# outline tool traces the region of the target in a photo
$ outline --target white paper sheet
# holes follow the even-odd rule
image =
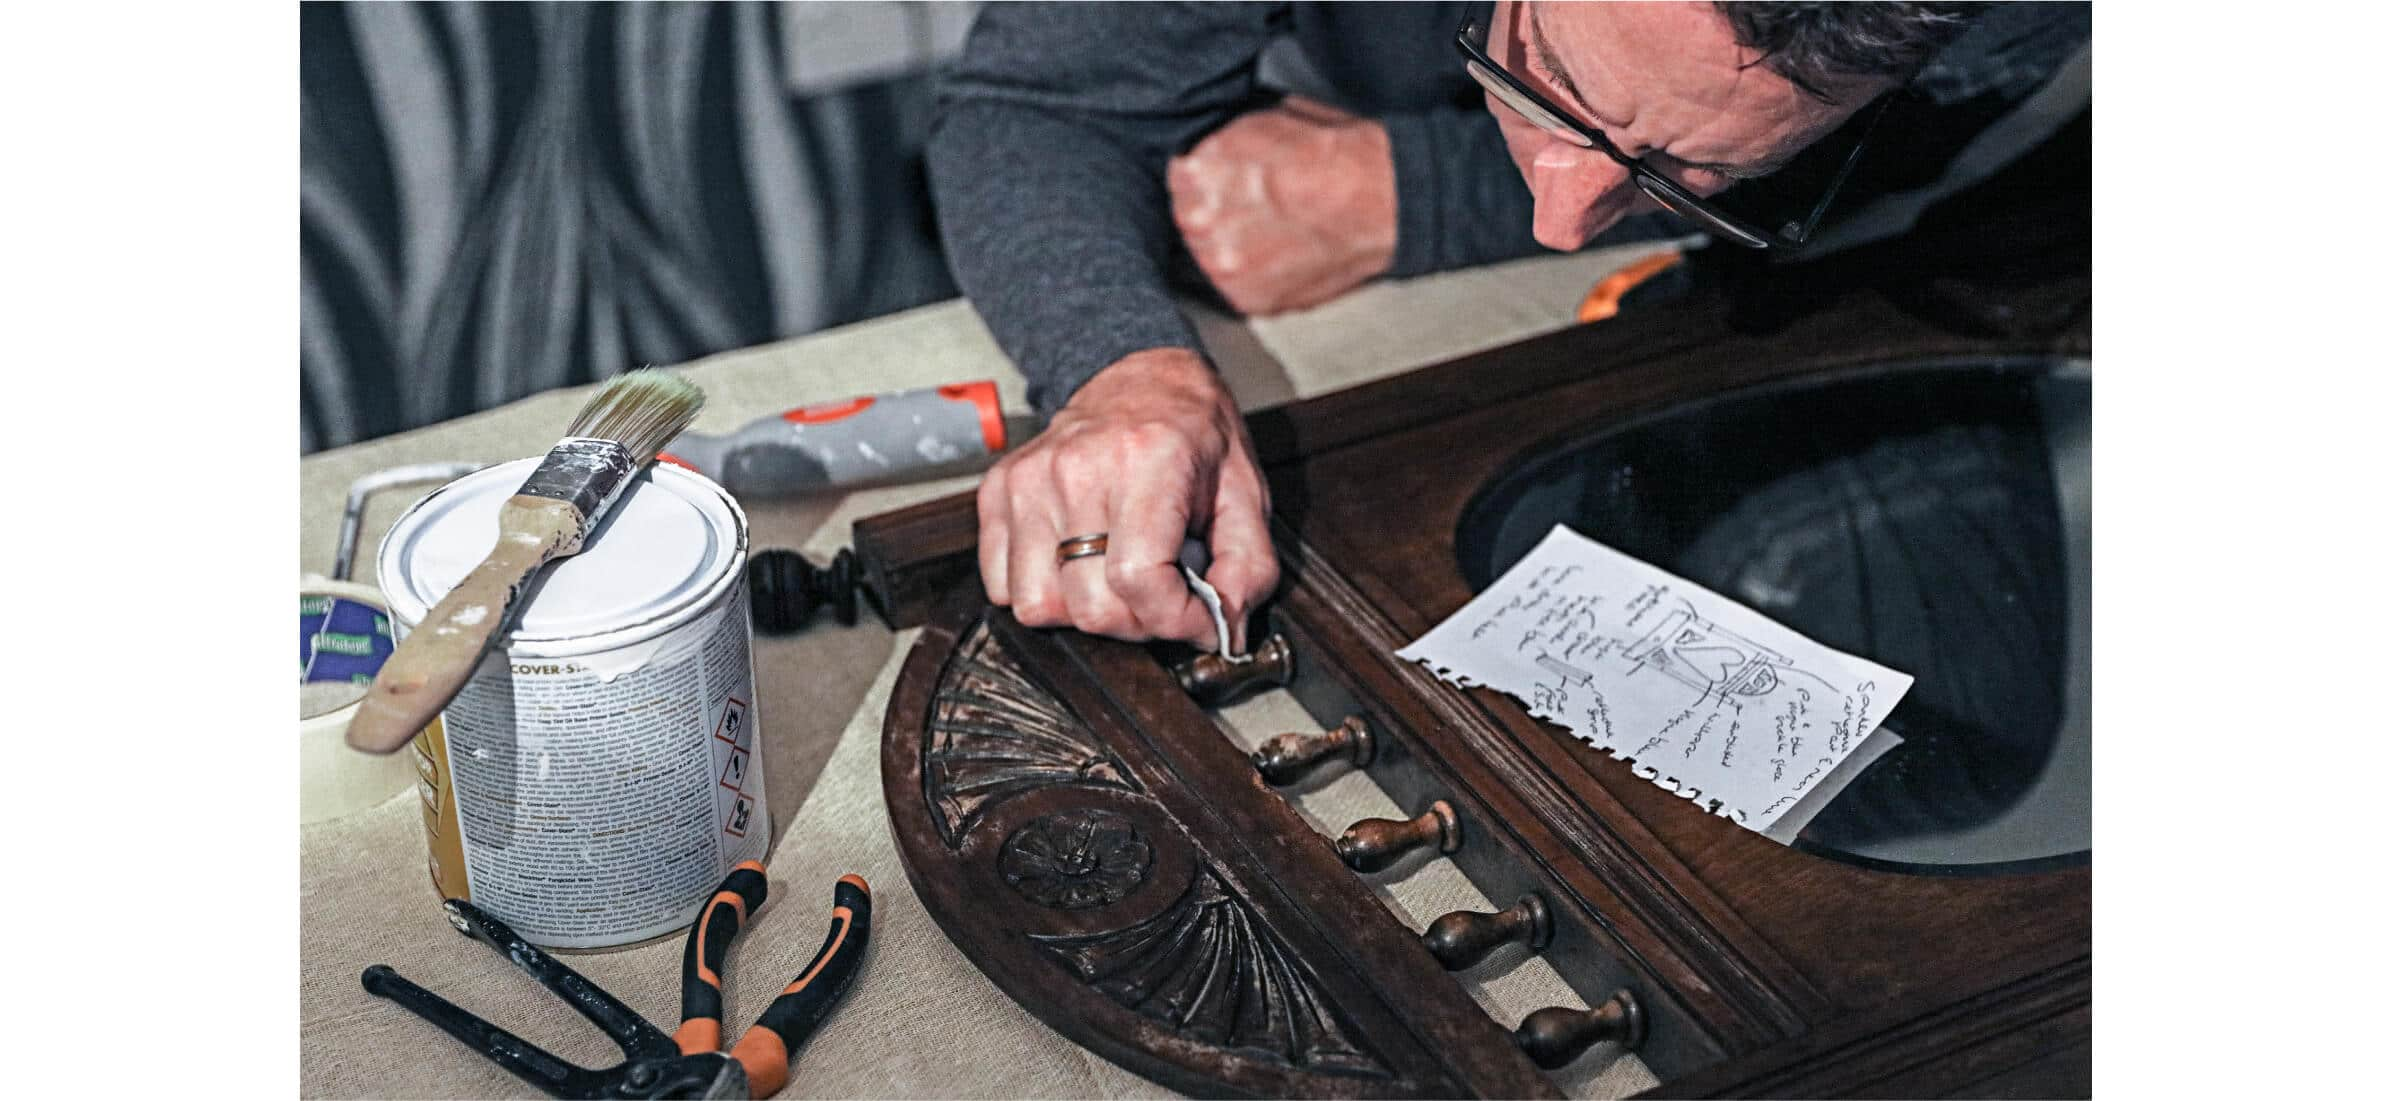
[[[1913,683],[1911,676],[1818,644],[1735,602],[1557,525],[1533,551],[1484,592],[1397,656],[1426,664],[1451,684],[1491,686],[1523,701],[1532,715],[1554,722],[1632,765],[1635,772],[1723,816],[1785,843],[1842,785],[1899,740],[1877,726]]]

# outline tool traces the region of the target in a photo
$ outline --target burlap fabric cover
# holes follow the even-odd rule
[[[888,833],[877,768],[881,720],[897,670],[915,635],[870,623],[757,641],[758,717],[776,839],[768,861],[773,899],[734,949],[726,1027],[744,1029],[820,944],[835,877],[853,871],[872,882],[876,902],[871,957],[849,998],[803,1051],[784,1097],[1148,1097],[1168,1092],[1076,1047],[1013,1003],[949,944],[911,894]],[[619,1057],[611,1044],[547,992],[447,926],[426,874],[417,800],[407,792],[365,812],[301,829],[301,1092],[308,1097],[536,1097],[536,1093],[412,1015],[361,991],[358,972],[381,962],[565,1058],[601,1066]],[[1531,260],[1373,287],[1307,313],[1251,323],[1201,314],[1200,330],[1249,410],[1328,392],[1560,327],[1593,281],[1647,251],[1641,247]],[[966,304],[956,301],[688,365],[710,400],[696,428],[723,433],[765,413],[846,395],[995,377],[1009,411],[1026,410],[1021,381]],[[586,398],[587,390],[556,391],[468,418],[309,457],[301,462],[301,572],[327,570],[344,492],[355,477],[398,464],[459,459],[497,461],[543,453]],[[820,562],[846,543],[854,519],[970,488],[972,476],[804,502],[748,503],[756,547],[798,547]],[[630,948],[569,955],[573,966],[669,1030],[677,1014],[679,937]],[[1507,1024],[1546,1004],[1584,1005],[1546,964],[1513,945],[1460,978],[1496,1019]],[[1451,909],[1496,909],[1446,861],[1412,860],[1406,873],[1372,879],[1394,913],[1416,930]],[[1296,798],[1313,827],[1330,836],[1355,819],[1399,811],[1365,775],[1349,772]],[[1621,1097],[1655,1082],[1638,1060],[1596,1052],[1555,1076],[1572,1097]],[[1230,736],[1249,747],[1281,730],[1318,729],[1284,693],[1266,694],[1221,714]],[[414,494],[382,495],[368,514],[358,579],[373,582],[372,547]]]

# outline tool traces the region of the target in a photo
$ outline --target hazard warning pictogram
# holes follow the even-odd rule
[[[724,827],[724,833],[735,838],[744,838],[748,830],[753,809],[753,799],[745,794],[740,794],[735,800]]]
[[[735,748],[730,751],[719,782],[721,786],[735,792],[742,791],[748,771],[750,754],[747,750]]]
[[[731,696],[726,701],[724,713],[713,735],[737,748],[744,748],[747,733],[745,720],[748,707],[747,702]]]

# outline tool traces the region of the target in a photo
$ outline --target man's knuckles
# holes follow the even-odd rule
[[[1117,479],[1118,467],[1106,454],[1113,449],[1100,444],[1082,443],[1075,446],[1060,449],[1048,471],[1049,479],[1067,502],[1101,502]]]
[[[1037,627],[1055,627],[1071,625],[1068,607],[1060,596],[1050,590],[1035,595],[1019,594],[1012,605],[1013,614],[1016,620],[1026,626]]]
[[[1118,450],[1106,457],[1110,470],[1116,474],[1134,464],[1154,464],[1183,470],[1203,457],[1199,442],[1190,431],[1177,425],[1152,421],[1127,426],[1113,441]]]
[[[1135,642],[1148,637],[1145,630],[1126,608],[1115,603],[1108,607],[1076,612],[1068,625],[1084,632]]]
[[[1185,583],[1173,565],[1149,562],[1141,563],[1126,555],[1107,563],[1106,581],[1113,591],[1143,619],[1168,616],[1188,594]]]
[[[1008,518],[1011,499],[1009,480],[1005,473],[1005,464],[1000,463],[985,475],[975,494],[975,503],[980,525],[984,530],[1005,524]]]

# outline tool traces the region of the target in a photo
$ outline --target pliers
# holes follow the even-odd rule
[[[701,910],[686,941],[682,972],[682,1025],[669,1037],[618,1000],[469,902],[451,898],[443,903],[450,921],[460,932],[497,950],[599,1027],[625,1051],[625,1062],[601,1070],[572,1065],[464,1010],[377,963],[360,976],[367,992],[398,1002],[524,1080],[558,1098],[759,1098],[774,1095],[788,1080],[791,1053],[806,1041],[857,976],[870,931],[870,888],[860,876],[844,875],[835,885],[832,927],[812,961],[726,1054],[721,1049],[722,975],[729,945],[768,893],[764,867],[754,860],[737,865]]]

